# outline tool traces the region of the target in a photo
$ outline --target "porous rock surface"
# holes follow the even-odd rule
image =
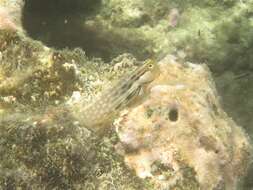
[[[208,68],[204,65],[197,65],[189,63],[180,64],[172,56],[168,56],[159,63],[161,72],[160,76],[150,85],[150,91],[146,98],[139,104],[123,110],[120,117],[114,122],[121,144],[126,164],[131,168],[135,170],[137,175],[141,178],[151,179],[157,188],[162,189],[174,189],[191,177],[191,183],[187,183],[186,187],[192,186],[192,189],[236,189],[240,176],[244,175],[250,160],[250,145],[247,136],[223,110],[220,105],[218,96]]]
[[[125,189],[155,189],[149,182],[158,187],[176,189],[199,189],[199,185],[205,189],[235,188],[238,176],[243,176],[249,162],[249,148],[247,139],[241,129],[234,124],[217,105],[218,115],[215,120],[210,119],[213,108],[208,112],[209,105],[202,95],[215,92],[212,84],[206,85],[212,81],[201,76],[209,75],[205,69],[186,68],[187,64],[161,65],[162,75],[151,85],[152,91],[143,102],[150,100],[150,106],[155,97],[170,97],[168,101],[172,100],[171,88],[175,90],[175,94],[191,103],[191,94],[200,94],[192,108],[200,107],[202,111],[193,111],[185,105],[178,108],[178,116],[174,110],[179,104],[172,104],[173,111],[167,117],[177,121],[171,122],[175,128],[169,127],[170,133],[165,130],[158,131],[160,140],[152,140],[152,133],[146,146],[142,138],[137,143],[131,140],[137,139],[135,133],[128,141],[121,136],[126,131],[118,132],[122,142],[131,142],[126,147],[125,162],[135,170],[143,166],[136,163],[138,158],[149,169],[139,169],[137,175],[145,180],[138,179],[124,165],[121,159],[112,148],[118,139],[112,130],[102,138],[95,137],[76,121],[79,117],[69,110],[62,109],[61,105],[80,94],[83,101],[89,101],[108,83],[135,67],[131,57],[122,55],[106,64],[96,55],[94,59],[89,59],[81,49],[57,51],[27,37],[21,25],[21,18],[23,3],[27,5],[33,1],[13,0],[0,0],[0,105],[0,185],[1,189]],[[147,52],[164,53],[173,52],[198,62],[206,61],[216,75],[226,70],[216,81],[220,95],[224,96],[226,111],[252,135],[251,98],[251,77],[237,77],[244,69],[250,67],[251,49],[250,43],[252,38],[250,30],[252,23],[252,1],[194,1],[195,7],[191,1],[181,3],[177,1],[146,1],[145,6],[139,1],[126,1],[111,0],[103,2],[99,14],[86,20],[86,15],[79,21],[87,28],[93,30],[107,42],[105,46],[96,39],[96,49],[106,50],[106,54],[115,56],[121,53],[130,52],[139,57],[146,57]],[[187,121],[183,120],[181,113],[186,112],[193,122],[196,114],[205,112],[208,117],[195,127],[199,132],[193,132],[192,126],[187,128]],[[179,18],[175,27],[171,27],[170,12],[178,7]],[[162,144],[165,138],[170,139],[169,135],[177,137],[173,139],[175,151]],[[204,124],[219,121],[219,130]],[[76,35],[75,26],[63,24],[65,30],[67,25]],[[211,95],[211,101],[217,102],[217,95]],[[155,114],[152,110],[147,110],[147,116]],[[249,189],[252,184],[250,174],[248,178]],[[172,152],[174,156],[167,157],[167,150]],[[85,36],[82,29],[78,41]],[[136,102],[136,108],[142,106],[142,102]],[[62,16],[59,22],[64,23],[66,17]],[[181,128],[177,128],[179,121],[184,123]],[[52,19],[53,26],[59,26],[56,21]],[[43,35],[49,34],[38,27]],[[186,90],[189,96],[182,96]],[[170,158],[172,162],[167,162],[165,158]],[[134,107],[127,109],[129,114]],[[61,31],[57,36],[64,32],[59,29],[55,32]],[[181,129],[183,138],[179,138]],[[158,120],[163,117],[158,114]],[[163,151],[165,156],[159,155]],[[203,107],[198,101],[203,102]],[[151,180],[145,176],[151,176]]]

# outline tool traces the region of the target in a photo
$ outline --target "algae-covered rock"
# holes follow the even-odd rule
[[[2,189],[152,189],[158,184],[146,179],[140,179],[135,173],[132,165],[126,166],[123,157],[118,154],[114,148],[120,140],[111,125],[103,126],[107,129],[103,135],[99,137],[82,125],[82,110],[99,94],[121,76],[138,67],[138,61],[153,57],[158,58],[169,53],[176,54],[182,62],[205,62],[214,73],[217,88],[226,112],[237,122],[253,135],[251,127],[253,122],[251,113],[252,107],[252,70],[251,66],[252,42],[251,30],[252,22],[252,1],[236,1],[232,0],[216,1],[207,1],[141,0],[94,0],[75,1],[55,0],[0,0],[0,154],[0,185]],[[185,159],[179,165],[184,167],[175,179],[175,189],[197,189],[205,184],[211,187],[224,188],[230,179],[233,188],[238,180],[235,176],[244,175],[248,164],[248,142],[243,130],[223,114],[221,128],[228,126],[224,133],[225,138],[217,137],[216,129],[208,131],[200,130],[202,134],[209,134],[210,138],[202,138],[198,135],[180,140],[184,143],[192,139],[195,153],[202,144],[205,159],[196,158],[181,147]],[[173,179],[173,167],[165,166],[158,158],[152,164],[152,172],[158,176],[166,175],[166,179]],[[149,93],[140,91],[140,97],[132,104],[140,107]],[[210,169],[211,173],[217,172],[217,176],[208,177],[203,169],[208,168],[208,164],[213,165],[215,159],[219,161]],[[252,187],[250,174],[244,187],[248,189]],[[196,159],[208,161],[200,166]],[[209,153],[214,156],[212,160],[206,159]],[[214,153],[216,149],[221,148],[221,154]],[[145,158],[151,155],[144,151]],[[152,109],[145,114],[152,115]],[[230,131],[230,129],[237,131],[237,135]],[[204,83],[213,90],[212,85]],[[199,105],[192,101],[193,107]],[[224,165],[220,162],[224,156]],[[224,113],[219,105],[220,113]],[[230,165],[227,157],[231,157]],[[239,173],[233,174],[237,168]],[[218,95],[214,94],[215,102]],[[220,172],[225,166],[224,173]],[[172,77],[172,83],[176,79]],[[245,146],[239,145],[244,142]]]
[[[68,103],[75,92],[81,93],[86,102],[100,90],[103,83],[98,83],[99,80],[109,84],[109,79],[116,78],[125,68],[118,68],[118,73],[111,71],[106,64],[102,65],[102,61],[98,59],[89,60],[81,50],[69,51],[70,50],[58,51],[47,48],[40,43],[33,41],[14,32],[4,30],[0,31],[1,47],[2,60],[1,65],[1,89],[0,142],[1,160],[0,165],[1,171],[0,184],[2,189],[46,189],[110,189],[116,187],[120,189],[138,189],[144,183],[138,179],[124,166],[123,161],[115,152],[113,146],[117,140],[115,134],[109,129],[103,138],[99,138],[79,123],[73,110],[68,109]],[[128,63],[132,64],[129,58]],[[9,56],[13,54],[17,56]]]
[[[192,189],[238,189],[238,182],[241,176],[246,174],[251,158],[251,147],[248,137],[239,126],[236,125],[225,113],[222,109],[219,102],[216,90],[209,72],[206,67],[189,63],[183,64],[178,63],[173,59],[168,57],[162,60],[159,65],[161,72],[160,76],[150,84],[150,93],[142,103],[123,110],[121,115],[115,123],[121,144],[125,151],[125,161],[127,165],[135,170],[137,175],[141,178],[150,179],[155,183],[157,189],[170,189],[183,188],[191,186]],[[185,173],[191,172],[191,180]]]
[[[22,10],[24,3],[24,1],[20,0],[1,0],[0,3],[0,29],[19,30],[23,31],[22,30],[21,21],[22,14]]]

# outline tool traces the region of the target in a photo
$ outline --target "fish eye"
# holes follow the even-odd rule
[[[153,68],[153,64],[151,62],[148,66],[150,69]]]

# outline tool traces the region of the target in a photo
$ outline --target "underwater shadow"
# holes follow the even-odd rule
[[[106,61],[110,61],[113,58],[122,53],[131,53],[140,59],[145,59],[150,54],[147,50],[145,53],[145,47],[147,46],[147,42],[140,37],[140,39],[136,38],[134,40],[128,35],[123,34],[119,32],[110,31],[103,28],[103,26],[93,26],[85,24],[85,21],[94,18],[99,13],[101,6],[101,0],[78,0],[74,1],[66,0],[25,0],[25,5],[23,11],[22,24],[28,35],[32,38],[40,41],[46,45],[57,49],[68,48],[74,48],[79,47],[83,49],[89,57],[100,57]]]

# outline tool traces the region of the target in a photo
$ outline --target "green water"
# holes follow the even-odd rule
[[[24,72],[24,76],[19,76],[26,85],[16,86],[10,89],[0,89],[0,96],[17,96],[17,103],[10,104],[1,102],[1,107],[9,113],[1,121],[1,139],[0,159],[5,161],[0,165],[3,169],[0,184],[5,189],[44,189],[99,189],[101,182],[115,183],[118,189],[140,189],[144,188],[152,189],[152,185],[147,184],[134,176],[132,171],[123,164],[123,158],[114,152],[113,145],[118,139],[111,131],[102,138],[84,136],[89,132],[73,127],[72,116],[68,111],[57,107],[67,100],[74,91],[84,88],[89,92],[93,90],[89,86],[93,79],[84,76],[88,74],[94,74],[93,78],[101,76],[101,80],[114,77],[120,73],[104,77],[103,74],[110,70],[110,64],[114,63],[113,59],[124,53],[129,53],[132,59],[142,60],[152,57],[157,59],[167,54],[173,54],[185,61],[190,61],[194,63],[207,63],[212,73],[224,110],[236,123],[242,127],[253,142],[253,0],[185,0],[181,1],[173,0],[79,0],[26,0],[22,14],[22,25],[27,35],[56,51],[53,69],[38,71],[34,76],[25,77],[29,72]],[[31,40],[22,43],[14,37],[0,34],[2,42],[7,40],[8,53],[4,54],[4,47],[0,45],[0,49],[6,57],[0,59],[5,64],[2,68],[7,70],[5,77],[13,76],[20,71],[26,71],[37,66],[37,59],[43,49],[40,44]],[[241,186],[241,190],[253,190],[253,165]],[[82,81],[76,76],[73,68],[66,70],[61,64],[71,60],[80,68]],[[42,121],[52,113],[60,113],[61,118],[55,116],[49,123],[46,129]],[[33,128],[34,121],[41,122],[42,128]],[[173,16],[172,9],[177,11]],[[85,143],[80,139],[86,139]],[[45,92],[49,93],[47,98]],[[35,95],[35,101],[33,95],[33,91]],[[113,187],[108,185],[108,189]]]

